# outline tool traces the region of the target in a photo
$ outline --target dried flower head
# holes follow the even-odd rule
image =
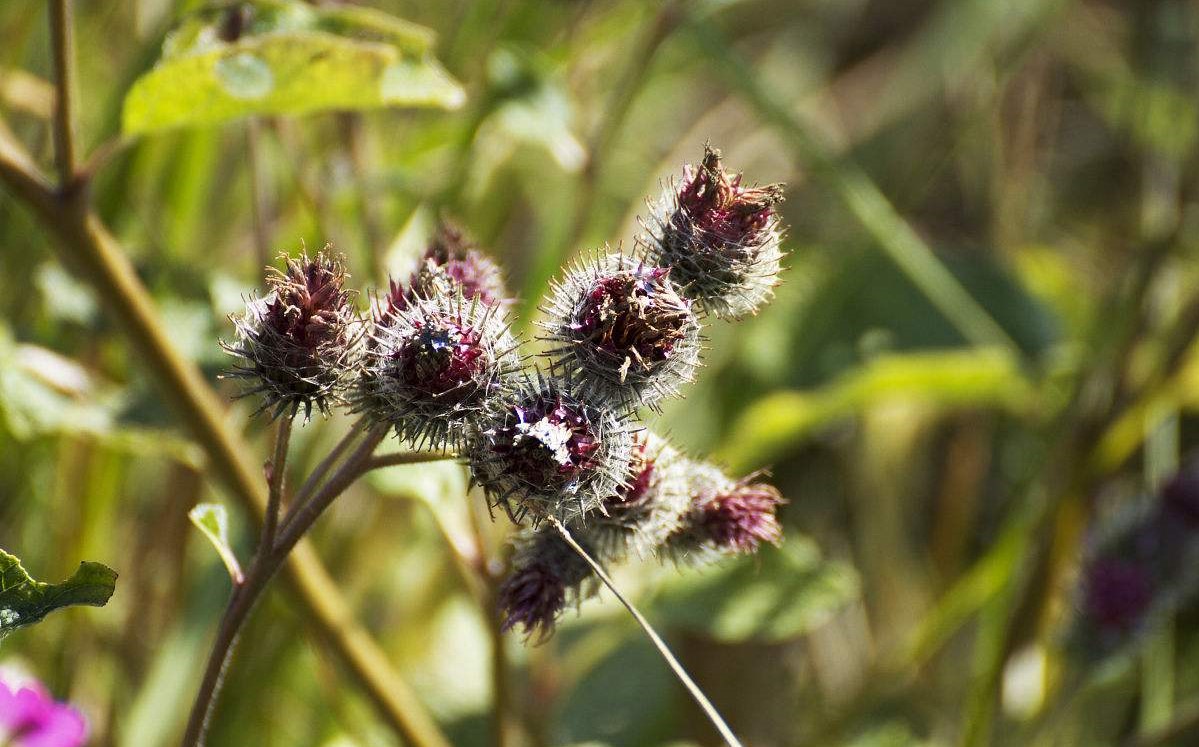
[[[467,422],[484,410],[488,398],[497,394],[509,377],[521,368],[517,341],[509,329],[501,307],[483,305],[478,297],[467,302],[461,295],[413,299],[406,308],[393,312],[387,324],[373,324],[365,356],[365,364],[356,395],[356,408],[394,426],[399,437],[417,448],[460,447]]]
[[[737,318],[753,313],[770,299],[778,279],[781,257],[781,234],[776,206],[783,200],[783,185],[744,186],[740,174],[731,175],[722,167],[720,151],[706,146],[703,160],[698,166],[686,165],[681,183],[670,183],[656,204],[651,205],[650,217],[645,223],[646,235],[639,239],[651,263],[671,268],[673,281],[704,310],[722,318]]]
[[[725,554],[753,553],[763,542],[778,544],[782,539],[782,529],[777,518],[777,508],[785,502],[777,488],[767,483],[754,481],[755,475],[734,481],[712,464],[692,462],[688,470],[691,504],[680,529],[668,539],[664,547],[666,554],[676,558],[694,556],[701,560],[712,553]]]
[[[669,537],[680,530],[683,517],[691,503],[688,474],[690,462],[662,438],[646,429],[635,434],[627,481],[601,503],[600,510],[583,517],[581,524],[575,531],[589,538],[600,553],[608,558],[621,559],[631,551],[641,557],[648,557]]]
[[[653,406],[663,399],[677,394],[680,386],[693,380],[699,361],[702,328],[689,300],[681,296],[670,281],[670,271],[618,253],[594,258],[571,269],[561,282],[555,283],[545,309],[548,319],[541,324],[552,347],[546,354],[572,374],[588,397],[629,408],[639,405]]]
[[[476,248],[461,229],[449,222],[443,221],[437,228],[416,268],[411,274],[406,285],[390,280],[388,291],[376,306],[375,317],[377,321],[387,320],[394,312],[405,309],[414,299],[456,295],[459,291],[467,301],[477,298],[484,306],[507,305],[510,299],[500,269],[496,263]]]
[[[487,414],[473,428],[467,450],[474,480],[483,487],[493,505],[502,506],[516,523],[531,514],[535,522],[549,514],[569,522],[598,506],[625,482],[632,448],[632,433],[617,414],[579,397],[573,381],[567,376],[536,372],[536,376],[526,376],[508,396],[494,398]]]
[[[0,743],[14,747],[78,747],[88,741],[87,725],[82,715],[70,705],[57,702],[37,681],[13,686],[0,679]]]
[[[238,336],[232,344],[221,343],[224,350],[240,359],[229,376],[250,380],[251,386],[239,396],[262,394],[263,402],[258,411],[271,410],[274,418],[286,413],[291,418],[302,406],[308,419],[314,405],[324,413],[341,399],[343,390],[355,372],[358,352],[359,320],[353,301],[353,292],[344,288],[346,275],[341,258],[320,253],[311,259],[306,253],[297,258],[287,258],[284,271],[274,270],[268,280],[270,291],[266,297],[249,301],[244,315],[232,318]]]
[[[569,602],[577,603],[587,593],[582,586],[591,576],[590,566],[576,554],[554,529],[546,527],[538,530],[523,530],[515,539],[516,548],[512,569],[499,591],[499,606],[503,618],[502,631],[507,631],[520,626],[526,636],[544,640],[552,633],[556,621]]]

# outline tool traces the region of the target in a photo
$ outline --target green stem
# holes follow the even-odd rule
[[[293,421],[293,417],[289,415],[283,417],[278,424],[274,454],[268,466],[268,498],[259,545],[259,552],[263,553],[273,545],[276,531],[279,521],[280,508],[288,450]]]
[[[574,538],[565,525],[554,516],[548,519],[567,543],[591,568],[605,585],[630,613],[695,701],[718,731],[729,747],[741,747],[741,743],[707,697],[686,671],[663,640],[640,611],[620,592],[606,572]]]
[[[388,427],[375,426],[335,473],[302,505],[280,529],[277,541],[259,548],[257,559],[243,584],[234,590],[217,634],[191,714],[182,744],[186,747],[194,747],[201,744],[241,629],[263,592],[296,545],[328,507],[354,482],[374,467],[373,451],[386,435]],[[405,454],[411,463],[441,459],[439,454]],[[281,480],[272,479],[272,490]],[[280,440],[286,446],[282,432]]]
[[[125,331],[131,343],[194,438],[206,452],[212,472],[253,516],[262,516],[268,500],[265,488],[245,458],[253,451],[228,425],[225,409],[196,366],[181,356],[160,321],[151,298],[119,245],[93,210],[76,194],[60,197],[18,142],[0,124],[0,181],[33,210],[40,223],[58,239],[57,244],[63,263],[88,282],[108,310]],[[286,570],[309,624],[327,641],[388,724],[413,746],[446,747],[449,743],[411,689],[390,666],[383,650],[353,619],[341,594],[310,547],[304,542],[290,556]]]
[[[61,188],[66,191],[74,183],[76,172],[76,157],[74,115],[75,106],[73,24],[73,8],[71,0],[49,0],[49,14],[55,86],[55,100],[53,122],[55,157]]]

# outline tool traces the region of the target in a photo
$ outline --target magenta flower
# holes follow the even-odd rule
[[[27,683],[17,689],[0,680],[0,743],[14,747],[78,747],[87,741],[87,725],[82,715],[68,704],[56,702],[50,694],[38,683]]]

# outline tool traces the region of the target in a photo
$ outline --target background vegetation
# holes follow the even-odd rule
[[[375,7],[435,31],[432,53],[462,88],[437,77],[419,108],[391,106],[350,79],[329,78],[274,101],[275,115],[199,124],[195,93],[173,80],[131,111],[125,97],[161,56],[166,32],[199,7],[190,1],[77,3],[77,148],[91,202],[153,297],[156,326],[228,401],[217,340],[271,255],[330,242],[346,254],[361,289],[405,272],[439,214],[456,217],[505,265],[527,323],[552,273],[578,250],[633,238],[644,200],[710,140],[753,181],[788,181],[789,269],[775,304],[738,328],[713,324],[707,367],[685,401],[668,407],[658,426],[695,453],[711,452],[738,474],[769,466],[786,497],[787,543],[749,560],[700,573],[644,564],[618,574],[748,745],[1194,744],[1199,710],[1199,610],[1185,604],[1114,655],[1068,651],[1062,643],[1077,601],[1075,574],[1086,541],[1114,511],[1146,501],[1198,438],[1199,366],[1189,347],[1199,316],[1195,211],[1199,10],[1185,0],[816,0],[371,2]],[[40,578],[64,578],[86,557],[119,571],[118,591],[106,609],[67,611],[3,641],[0,664],[25,666],[89,714],[97,744],[148,747],[177,741],[230,583],[218,558],[186,516],[197,501],[229,504],[237,549],[252,547],[251,499],[151,355],[78,247],[82,241],[11,179],[0,181],[0,542]],[[280,585],[251,621],[212,728],[211,745],[395,745],[396,708],[426,710],[453,744],[494,743],[494,703],[500,703],[510,744],[713,742],[715,736],[621,608],[607,594],[567,616],[556,637],[537,648],[506,638],[507,678],[493,678],[492,620],[458,562],[477,543],[502,563],[506,522],[491,523],[456,465],[382,470],[339,501],[312,543],[340,595],[323,618]],[[0,4],[0,157],[17,141],[51,173],[54,76],[45,4],[21,0]],[[292,468],[299,477],[348,425],[335,417],[297,430]],[[271,438],[241,403],[221,417],[254,446],[240,457],[260,464]],[[406,682],[416,701],[377,706],[363,683]],[[365,675],[347,649],[384,668]],[[338,111],[298,112],[323,101]]]

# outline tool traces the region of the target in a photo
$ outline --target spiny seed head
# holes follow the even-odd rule
[[[763,541],[777,545],[782,539],[782,529],[777,518],[777,508],[785,502],[776,487],[764,482],[755,482],[755,475],[734,481],[712,464],[691,462],[688,471],[691,503],[679,530],[668,539],[664,546],[665,554],[676,558],[692,556],[702,560],[713,554],[739,554],[755,552]]]
[[[517,384],[510,394],[493,399],[486,415],[474,424],[467,450],[474,480],[483,487],[493,505],[502,506],[516,523],[531,515],[535,523],[549,514],[568,522],[597,507],[604,498],[613,494],[626,479],[632,446],[632,433],[616,413],[579,397],[574,382],[568,375],[538,371]]]
[[[484,305],[479,298],[467,301],[460,295],[439,295],[428,298],[415,298],[403,309],[393,311],[385,324],[372,324],[355,406],[379,420],[393,424],[399,437],[417,448],[460,447],[466,424],[484,410],[488,399],[504,388],[506,380],[520,368],[518,343],[510,331],[501,307]]]
[[[569,601],[578,602],[586,593],[582,587],[591,575],[590,566],[577,555],[553,528],[544,527],[538,530],[524,529],[517,537],[512,570],[499,591],[499,605],[503,620],[501,628],[506,632],[518,626],[522,627],[526,637],[535,637],[539,641],[545,640],[553,631],[555,623]],[[585,546],[585,541],[575,538]]]
[[[306,253],[297,258],[287,258],[284,271],[274,270],[268,280],[270,291],[264,298],[250,300],[244,315],[232,318],[238,336],[232,344],[222,343],[224,349],[239,360],[229,376],[250,380],[251,385],[241,396],[261,394],[264,400],[258,412],[271,409],[273,418],[285,414],[292,417],[302,406],[308,419],[314,405],[327,415],[330,406],[341,401],[343,390],[356,371],[358,354],[359,318],[353,303],[354,292],[344,288],[346,277],[342,259],[322,252],[311,258]]]
[[[776,206],[783,201],[783,185],[744,186],[741,174],[731,174],[723,168],[720,152],[706,145],[704,159],[698,166],[686,165],[681,183],[670,183],[657,203],[651,205],[650,218],[643,223],[646,233],[638,241],[652,263],[672,269],[672,279],[702,310],[730,320],[754,313],[771,298],[780,273],[781,233]]]
[[[546,306],[547,320],[541,324],[552,347],[546,354],[572,374],[588,397],[630,409],[642,404],[653,407],[663,399],[677,394],[680,386],[693,380],[699,361],[702,328],[689,300],[679,294],[670,279],[671,271],[619,253],[592,259],[572,268],[561,282],[555,283]]]
[[[691,504],[688,476],[689,462],[662,438],[647,430],[635,432],[627,482],[602,502],[600,509],[582,518],[578,531],[593,539],[594,546],[607,558],[620,559],[631,551],[641,557],[649,556],[667,538],[680,530],[682,519]]]
[[[476,248],[461,229],[449,222],[444,221],[439,225],[406,285],[389,280],[389,289],[377,306],[376,320],[387,320],[394,311],[404,310],[415,298],[432,298],[438,296],[452,296],[460,292],[467,301],[477,299],[485,306],[508,305],[509,299],[501,271],[496,263]]]

